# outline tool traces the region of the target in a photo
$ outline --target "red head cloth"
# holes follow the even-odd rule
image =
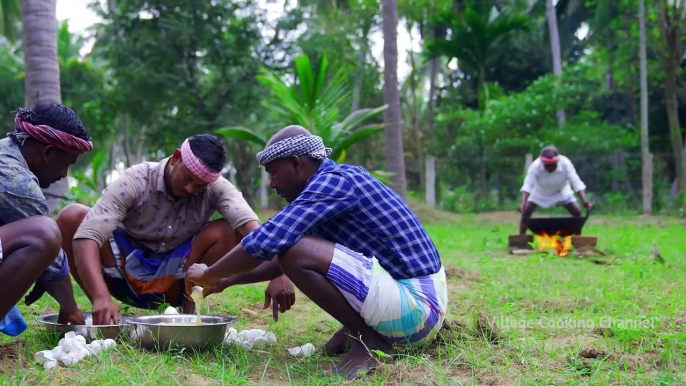
[[[46,125],[34,125],[15,116],[15,131],[17,139],[22,140],[29,136],[45,144],[51,145],[72,154],[82,154],[92,150],[93,146],[92,142],[81,139],[70,134],[53,128]]]
[[[558,162],[559,158],[558,156],[548,157],[541,156],[540,158],[542,163],[545,164],[554,164]]]
[[[217,172],[210,170],[192,151],[187,138],[183,143],[180,150],[181,152],[181,157],[184,164],[193,175],[202,181],[209,184],[214,182],[221,176],[221,172]]]

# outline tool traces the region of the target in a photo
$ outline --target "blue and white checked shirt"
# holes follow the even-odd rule
[[[436,273],[441,267],[440,257],[430,237],[418,218],[400,196],[373,176],[364,168],[336,163],[330,159],[325,159],[317,172],[308,182],[303,192],[283,210],[246,236],[241,242],[244,249],[252,256],[262,260],[271,260],[274,256],[285,252],[305,235],[313,235],[345,246],[366,256],[375,256],[383,268],[395,279],[407,279]]]

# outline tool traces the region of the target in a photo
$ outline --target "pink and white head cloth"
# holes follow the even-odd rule
[[[54,146],[66,152],[79,155],[93,150],[93,142],[82,139],[65,132],[58,130],[46,125],[34,125],[28,121],[33,113],[32,111],[20,108],[17,111],[15,118],[15,130],[7,135],[23,144],[26,139],[30,137],[35,139],[45,144]]]
[[[186,139],[183,143],[180,150],[182,161],[184,164],[193,175],[202,181],[208,184],[212,183],[218,180],[221,175],[221,171],[214,172],[192,152],[188,139]]]

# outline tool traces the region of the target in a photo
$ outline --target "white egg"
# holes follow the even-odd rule
[[[75,332],[71,331],[65,334],[65,339],[74,339],[76,336]]]
[[[176,308],[169,306],[164,312],[165,315],[175,315],[179,314],[178,310]]]
[[[86,342],[86,338],[84,336],[78,335],[75,337],[75,341],[76,340],[85,344]]]
[[[104,349],[108,349],[116,346],[116,342],[112,339],[107,339],[103,342],[102,346]]]
[[[92,353],[97,354],[102,350],[102,345],[101,341],[97,340],[95,340],[89,344],[89,348]]]

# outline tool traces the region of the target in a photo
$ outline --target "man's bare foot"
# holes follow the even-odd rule
[[[365,375],[370,371],[376,369],[377,359],[374,350],[378,350],[389,355],[393,355],[393,350],[391,345],[387,343],[383,344],[376,348],[367,347],[358,341],[355,340],[354,344],[350,350],[330,372],[325,372],[325,376],[334,375],[345,376],[349,381]]]
[[[343,327],[337,331],[324,346],[323,350],[325,355],[330,356],[334,356],[342,354],[348,351],[352,345],[354,339],[350,335],[349,329]]]

